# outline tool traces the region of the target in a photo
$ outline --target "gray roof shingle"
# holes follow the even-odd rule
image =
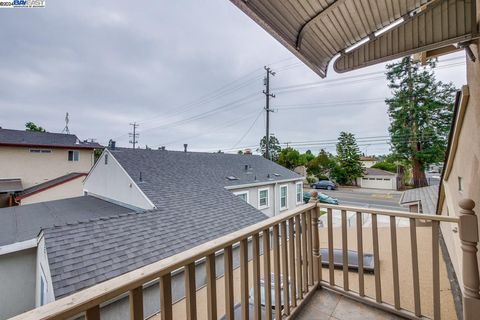
[[[45,229],[44,232],[55,295],[58,298],[138,268],[261,221],[267,218],[264,214],[231,193],[224,187],[259,182],[273,182],[288,179],[303,179],[299,175],[261,157],[246,155],[217,154],[151,150],[115,149],[111,153],[154,204],[157,209],[140,213],[108,218],[90,222]],[[238,180],[227,180],[227,176],[236,176]],[[245,171],[245,165],[250,166]]]
[[[422,213],[429,214],[436,214],[436,209],[438,197],[439,189],[439,185],[432,185],[432,186],[417,188],[404,191],[399,202],[403,205],[414,202],[420,202],[422,209]]]
[[[90,149],[97,148],[101,148],[100,144],[93,142],[87,142],[79,140],[76,135],[59,133],[43,132],[39,132],[22,130],[4,129],[0,128],[0,145],[14,145],[46,147],[67,147],[79,149],[82,148]]]
[[[372,175],[389,176],[393,176],[396,174],[385,170],[374,168],[365,168],[365,175]]]
[[[48,227],[57,224],[64,224],[82,221],[130,212],[133,210],[90,196],[79,197],[31,204],[0,209],[0,246],[6,245],[36,238],[42,227]]]

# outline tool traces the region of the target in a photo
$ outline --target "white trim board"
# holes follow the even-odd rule
[[[2,246],[0,246],[0,255],[3,255],[28,249],[37,247],[37,238],[35,238],[28,240],[14,243]]]

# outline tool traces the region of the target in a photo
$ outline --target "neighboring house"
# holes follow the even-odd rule
[[[439,188],[438,184],[433,186],[424,187],[412,189],[403,192],[401,197],[398,203],[403,206],[408,207],[410,212],[415,213],[436,214],[436,207],[438,199],[438,194]]]
[[[360,158],[361,164],[362,162],[363,167],[368,168],[370,168],[377,163],[378,163],[378,161],[375,157],[369,156],[361,156]]]
[[[397,174],[387,171],[379,169],[371,168],[365,168],[364,175],[362,178],[358,178],[357,181],[358,186],[365,188],[381,189],[392,190],[397,190]]]
[[[0,128],[0,206],[5,206],[38,202],[82,195],[82,176],[89,172],[94,162],[94,149],[102,147],[98,144],[90,142],[80,141],[75,135],[69,134],[15,130]],[[16,187],[11,188],[13,180]],[[33,191],[36,196],[31,196]]]
[[[39,278],[43,279],[45,294],[49,294],[48,288],[52,283],[46,281],[45,270],[40,268],[37,255],[43,256],[44,251],[37,249],[39,231],[44,227],[71,223],[132,212],[132,210],[97,198],[86,196],[12,207],[0,209],[0,319],[5,319],[33,308],[37,305],[35,301],[35,294],[38,287]]]
[[[174,209],[180,203],[185,201],[184,196],[200,199],[196,205],[200,205],[205,193],[221,195],[231,193],[243,199],[253,207],[270,216],[278,215],[285,210],[293,209],[299,205],[303,204],[303,178],[298,174],[260,156],[248,155],[172,151],[160,150],[130,149],[118,148],[105,150],[85,180],[84,187],[86,193],[135,207],[146,209],[159,209],[164,206]],[[217,206],[222,199],[219,195],[216,201],[207,205]]]

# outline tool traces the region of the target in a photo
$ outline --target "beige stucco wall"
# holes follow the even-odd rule
[[[471,47],[477,59],[474,63],[467,58],[467,77],[469,93],[470,94],[466,108],[463,124],[459,133],[458,146],[453,161],[452,169],[447,179],[443,181],[443,186],[445,194],[445,200],[441,209],[442,215],[447,215],[454,216],[458,215],[459,209],[458,202],[465,197],[474,200],[477,206],[475,209],[477,216],[480,211],[480,100],[480,59],[479,41]],[[462,283],[461,266],[461,252],[457,229],[453,226],[447,224],[441,226],[448,250],[460,284]],[[459,190],[459,178],[462,182],[463,190]]]
[[[32,195],[21,200],[21,205],[31,204],[40,202],[56,200],[75,197],[82,196],[83,194],[83,182],[86,176],[82,176],[75,179],[59,185],[36,194]]]
[[[93,150],[80,150],[80,154],[79,161],[68,161],[68,151],[73,149],[60,149],[44,148],[51,150],[51,153],[31,153],[29,149],[38,149],[40,148],[17,147],[12,147],[0,146],[0,178],[21,178],[23,187],[27,188],[64,175],[73,172],[83,172],[88,173],[93,164]]]

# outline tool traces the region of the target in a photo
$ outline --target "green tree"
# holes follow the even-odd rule
[[[411,57],[407,57],[398,62],[387,65],[386,75],[389,82],[388,86],[392,91],[393,97],[385,101],[389,107],[388,112],[391,121],[389,129],[391,140],[392,150],[398,158],[411,163],[414,187],[426,186],[425,168],[430,164],[443,161],[446,150],[448,133],[451,125],[455,91],[457,91],[451,83],[445,84],[436,80],[433,71],[436,61],[430,61],[427,66],[421,66],[419,61],[414,61]]]
[[[310,175],[314,175],[318,178],[322,177],[330,177],[333,168],[335,167],[336,163],[334,156],[328,152],[323,149],[321,149],[317,157],[316,157],[307,164],[307,171]]]
[[[300,159],[301,157],[299,151],[296,150],[290,147],[289,147],[282,149],[278,157],[278,164],[279,164],[289,169],[293,169],[299,165],[300,165]]]
[[[46,132],[46,130],[40,126],[38,126],[33,122],[28,122],[25,124],[26,130],[27,131],[44,132]]]
[[[269,146],[270,160],[275,161],[277,161],[281,149],[279,141],[275,136],[271,135],[269,139]],[[267,158],[266,153],[266,147],[267,143],[266,141],[267,139],[265,135],[260,141],[260,146],[259,150],[264,157]]]
[[[379,162],[373,165],[372,168],[375,168],[391,172],[396,173],[397,171],[397,165],[394,163],[389,162],[385,161],[381,161],[383,162]]]
[[[299,161],[298,165],[307,166],[308,166],[308,163],[315,159],[315,157],[311,151],[312,150],[307,150],[305,153],[301,154],[300,155]]]
[[[336,169],[337,174],[341,176],[345,183],[352,184],[356,184],[356,179],[363,176],[364,170],[361,163],[360,158],[361,154],[356,141],[355,136],[351,133],[341,132],[336,145],[337,155],[338,164],[342,170]]]

